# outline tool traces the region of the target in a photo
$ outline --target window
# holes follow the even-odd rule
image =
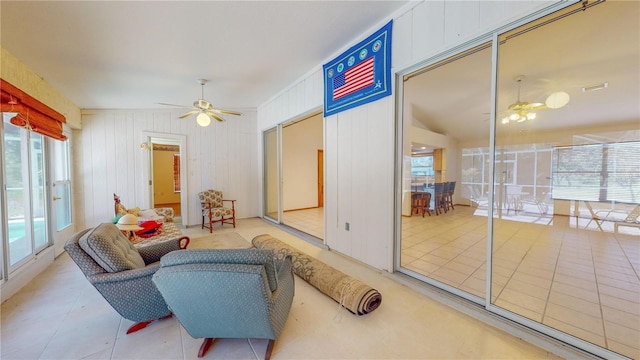
[[[435,174],[433,166],[433,155],[428,155],[426,156],[415,156],[411,158],[411,165],[412,187],[415,190],[427,186],[427,184],[433,184],[435,180]]]
[[[606,202],[613,201],[631,203],[638,203],[640,194],[640,169],[637,165],[637,155],[640,151],[640,142],[623,142],[621,143],[613,143],[591,144],[555,147],[553,155],[553,198],[558,199]]]

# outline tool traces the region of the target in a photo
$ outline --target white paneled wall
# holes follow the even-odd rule
[[[182,209],[183,225],[200,225],[200,206],[196,193],[210,188],[222,190],[226,199],[236,199],[236,214],[238,218],[259,216],[258,197],[258,172],[256,135],[257,124],[255,110],[240,109],[245,115],[241,117],[230,116],[225,123],[213,122],[209,127],[203,128],[196,125],[195,118],[177,119],[184,110],[86,110],[82,116],[83,128],[74,133],[75,147],[76,221],[79,229],[94,226],[113,217],[113,193],[117,193],[126,207],[149,208],[148,190],[145,173],[147,151],[140,148],[140,144],[145,141],[145,132],[179,135],[186,136],[186,154],[187,168],[188,208]]]
[[[394,201],[395,95],[325,118],[325,243],[331,248],[380,269],[392,270],[394,221],[395,215]],[[394,19],[392,47],[392,72],[409,67],[423,60],[441,53],[552,4],[550,1],[426,1],[412,4],[389,16]],[[317,68],[258,108],[258,129],[260,133],[266,129],[322,106],[323,82],[321,64]],[[390,19],[385,19],[365,34],[354,34],[352,45],[363,39]],[[347,222],[350,230],[344,229]]]

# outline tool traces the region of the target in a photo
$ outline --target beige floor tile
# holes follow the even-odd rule
[[[631,329],[637,329],[640,322],[640,315],[631,314],[631,313],[612,308],[606,306],[602,306],[602,311],[605,322],[617,324]],[[640,340],[638,345],[640,346]]]
[[[602,306],[605,306],[627,312],[633,315],[640,316],[640,308],[637,302],[634,302],[619,298],[620,297],[615,297],[604,294],[600,294],[600,299]]]
[[[545,309],[544,318],[545,320],[551,318],[565,323],[581,329],[585,331],[588,331],[601,336],[604,336],[604,328],[603,321],[599,313],[594,314],[592,313],[585,313],[575,309],[569,304],[560,305],[550,302]]]
[[[635,358],[640,358],[638,349],[630,339],[638,334],[640,315],[633,297],[640,285],[637,273],[640,262],[637,236],[603,236],[592,231],[527,224],[504,220],[495,222],[496,238],[494,243],[493,304],[536,321],[542,321],[542,312],[547,311],[544,323]],[[350,314],[335,302],[296,277],[296,296],[284,331],[276,343],[273,359],[378,358],[382,359],[465,358],[546,359],[555,356],[454,311],[384,277],[378,273],[298,239],[259,219],[241,219],[236,229],[225,227],[214,231],[236,231],[248,240],[261,233],[270,233],[295,242],[303,250],[344,271],[369,281],[383,293],[383,305],[371,314],[361,317]],[[59,359],[65,357],[95,359],[164,358],[195,359],[201,340],[191,338],[174,319],[153,324],[136,334],[123,335],[130,322],[120,318],[88,283],[67,255],[61,255],[53,265],[2,306],[2,359],[44,358]],[[457,207],[454,211],[438,216],[403,219],[403,235],[412,235],[410,248],[403,245],[403,259],[426,266],[412,268],[418,273],[430,273],[451,262],[450,268],[441,269],[434,278],[482,297],[485,291],[486,217],[461,215],[466,207]],[[266,342],[259,339],[223,339],[215,343],[207,358],[261,359]],[[586,328],[598,321],[581,312],[595,303],[599,284],[607,339]],[[209,233],[190,227],[183,232],[196,235]],[[313,221],[298,220],[310,229],[317,226]],[[22,336],[37,331],[43,335],[37,339]],[[549,278],[556,262],[565,264]],[[553,294],[543,301],[541,294],[550,289]],[[153,343],[159,351],[142,351]],[[594,281],[585,280],[586,275],[595,271]],[[619,245],[601,245],[616,238]],[[443,221],[443,226],[433,227],[433,221]],[[465,275],[464,266],[476,269]],[[83,341],[98,345],[89,348]],[[576,312],[573,317],[566,314]]]
[[[543,324],[555,329],[566,332],[599,346],[605,347],[606,345],[604,337],[566,323],[557,320],[553,318],[549,317],[544,319]]]
[[[637,350],[640,349],[640,344],[638,340],[640,339],[640,331],[620,325],[616,323],[610,322],[605,322],[605,329],[607,334],[607,338],[611,340],[630,347],[636,348]]]
[[[579,297],[560,293],[552,291],[549,296],[548,300],[549,304],[554,304],[564,306],[585,314],[588,314],[593,316],[600,317],[601,311],[599,303],[594,303],[583,299]]]

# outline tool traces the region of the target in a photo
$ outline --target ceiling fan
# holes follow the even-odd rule
[[[222,114],[242,116],[242,113],[234,111],[216,108],[209,102],[204,99],[204,85],[209,81],[206,79],[197,79],[202,88],[201,99],[194,101],[192,108],[193,109],[178,117],[181,119],[197,114],[196,119],[197,124],[203,127],[209,126],[212,118],[220,122],[224,122],[226,120],[220,115]],[[164,103],[157,103],[163,105],[188,108],[188,106],[179,105]]]
[[[526,77],[523,75],[519,75],[513,78],[518,84],[518,90],[517,101],[509,106],[508,109],[509,114],[502,118],[502,123],[506,124],[512,121],[519,122],[523,122],[529,120],[533,120],[536,118],[536,114],[533,110],[539,110],[548,108],[545,104],[541,103],[530,103],[520,100],[520,94],[522,83]]]
[[[523,122],[529,120],[534,120],[536,116],[535,110],[552,109],[558,109],[567,105],[570,100],[569,94],[563,91],[557,91],[550,94],[545,101],[545,103],[529,103],[520,100],[520,94],[522,83],[525,79],[525,75],[519,75],[514,77],[514,79],[518,84],[518,90],[517,101],[509,106],[507,110],[508,114],[501,120],[502,124],[507,124],[510,122]]]

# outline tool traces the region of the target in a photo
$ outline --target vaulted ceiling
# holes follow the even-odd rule
[[[499,122],[509,105],[517,101],[518,84],[513,78],[519,75],[527,76],[521,86],[521,101],[544,103],[549,94],[558,91],[566,91],[572,99],[564,108],[539,110],[534,121],[508,124],[515,131],[551,132],[569,128],[623,124],[627,124],[636,129],[636,136],[640,136],[640,3],[636,1],[627,2],[608,1],[507,40],[499,48],[497,115],[499,135],[504,135],[506,127]],[[443,134],[449,134],[461,141],[471,141],[475,139],[488,139],[491,98],[491,47],[414,77],[404,83],[405,103],[412,107],[414,117],[432,131]],[[582,88],[607,82],[608,88],[597,91],[583,92]]]

